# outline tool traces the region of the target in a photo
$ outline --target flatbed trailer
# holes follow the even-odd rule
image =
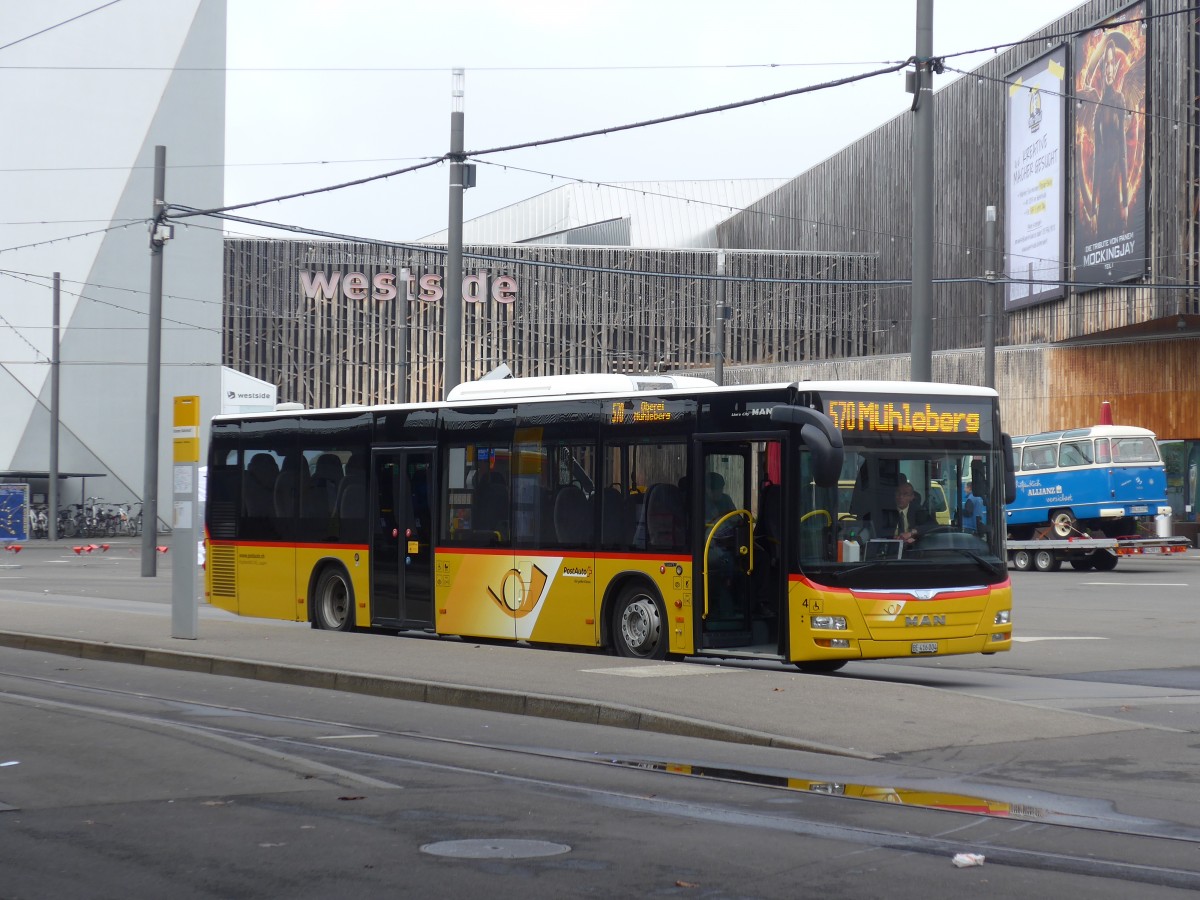
[[[1107,571],[1114,569],[1123,556],[1172,554],[1184,552],[1192,546],[1191,541],[1184,537],[1147,537],[1135,536],[1114,538],[1082,536],[1062,539],[1045,537],[1022,540],[1008,539],[1007,544],[1008,561],[1019,571],[1057,571],[1065,561],[1077,570],[1093,569]]]

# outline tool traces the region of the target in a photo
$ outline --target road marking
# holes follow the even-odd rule
[[[1188,587],[1189,583],[1146,583],[1124,582],[1084,582],[1081,584],[1092,586],[1113,586],[1132,587],[1136,586],[1155,587]]]
[[[661,677],[681,675],[704,674],[731,670],[718,668],[714,666],[701,665],[677,664],[671,665],[641,666],[637,667],[592,669],[582,670],[586,673],[613,675],[632,677]]]
[[[380,736],[378,734],[362,733],[357,734],[329,735],[316,737],[313,739],[322,741],[343,740],[369,738],[375,738]]]
[[[1069,641],[1073,640],[1077,641],[1096,640],[1108,640],[1108,638],[1097,636],[1013,636],[1012,640],[1015,642],[1036,642],[1065,640]]]

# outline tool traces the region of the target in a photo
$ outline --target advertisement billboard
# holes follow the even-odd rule
[[[1066,134],[1067,46],[1060,46],[1010,75],[1006,120],[1005,237],[1006,311],[1064,297],[1063,262],[1065,253],[1066,159],[1064,151]]]
[[[1072,50],[1076,104],[1073,140],[1073,247],[1074,279],[1080,292],[1142,276],[1148,268],[1145,219],[1146,169],[1147,49],[1146,5],[1144,0],[1099,23],[1095,29],[1075,37]]]

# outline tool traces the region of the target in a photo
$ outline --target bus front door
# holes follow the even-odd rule
[[[433,546],[434,524],[432,520],[433,454],[432,448],[375,449],[372,466],[373,519],[371,545],[371,619],[373,626],[432,629],[434,625],[432,587]]]
[[[753,478],[754,458],[751,441],[734,442],[705,440],[701,443],[698,463],[701,523],[696,535],[694,593],[702,602],[702,642],[706,648],[746,648],[753,644],[753,577],[751,551],[753,520]]]

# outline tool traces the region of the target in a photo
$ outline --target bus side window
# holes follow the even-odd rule
[[[1109,451],[1109,442],[1107,438],[1103,438],[1095,440],[1096,456],[1096,462],[1102,464],[1107,464],[1111,461]]]

